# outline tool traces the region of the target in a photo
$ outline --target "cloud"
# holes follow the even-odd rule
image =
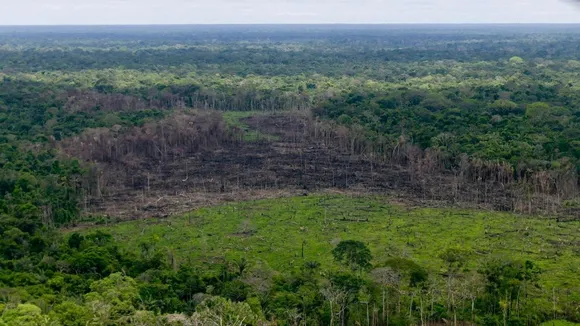
[[[485,0],[296,0],[161,0],[0,0],[0,24],[5,25],[18,24],[22,25],[31,24],[177,24],[222,23],[439,23],[487,23],[500,22],[545,23],[580,22],[580,7],[571,3],[578,0]]]

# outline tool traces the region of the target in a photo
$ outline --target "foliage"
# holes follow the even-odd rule
[[[534,298],[551,299],[551,289],[576,289],[580,283],[575,267],[578,258],[573,253],[546,239],[572,242],[577,222],[563,222],[556,225],[551,220],[500,213],[453,209],[410,208],[393,204],[381,197],[353,197],[317,195],[305,197],[245,202],[203,209],[167,221],[135,221],[99,228],[113,234],[117,242],[130,249],[143,239],[159,238],[159,245],[182,250],[177,260],[197,262],[191,271],[212,271],[227,283],[214,286],[210,294],[248,300],[260,288],[262,308],[280,318],[291,318],[286,313],[291,309],[304,310],[303,304],[307,302],[306,313],[313,319],[313,305],[324,305],[330,310],[328,299],[323,294],[345,300],[345,307],[355,307],[364,288],[368,288],[373,302],[381,301],[382,292],[373,290],[384,285],[391,300],[390,318],[395,318],[397,307],[391,304],[400,298],[407,303],[413,293],[428,293],[443,305],[436,318],[449,318],[453,311],[445,310],[446,291],[450,291],[468,306],[473,295],[476,299],[476,314],[481,317],[490,315],[502,317],[500,301],[508,302],[515,308],[515,298],[525,292],[529,295],[526,304],[519,302],[519,313],[543,320],[552,313],[551,305],[539,306]],[[374,268],[368,275],[365,270],[352,272],[349,264],[345,272],[330,253],[337,248],[362,241],[368,244]],[[235,236],[239,226],[238,213],[252,220],[257,232],[241,238]],[[225,270],[205,261],[224,254],[230,266]],[[282,273],[272,281],[264,268],[254,269],[257,261]],[[345,223],[342,217],[363,215],[369,219],[366,223]],[[562,308],[577,301],[561,292],[556,295]],[[249,256],[250,267],[240,274],[238,263]],[[208,285],[199,285],[196,280],[192,294],[205,290]],[[471,319],[470,310],[465,310],[458,318]],[[446,285],[448,272],[453,274],[450,288]],[[235,281],[236,277],[252,287],[245,288]],[[324,220],[324,212],[336,219]],[[336,303],[332,304],[334,313],[341,307]],[[302,240],[307,239],[302,259]],[[288,224],[289,220],[301,226],[294,228]],[[354,248],[367,252],[355,243]],[[370,207],[361,213],[360,207]]]
[[[255,325],[258,321],[258,317],[252,310],[248,304],[244,302],[240,303],[236,303],[220,297],[211,297],[206,299],[197,307],[196,312],[193,316],[193,319],[204,325],[229,325],[233,326],[240,325]]]
[[[145,152],[152,161],[182,155],[186,149],[209,150],[214,143],[271,141],[279,138],[249,129],[249,121],[268,111],[296,110],[318,125],[325,124],[357,136],[349,143],[351,153],[380,143],[369,155],[393,156],[402,148],[420,148],[437,158],[445,173],[461,176],[467,161],[480,162],[482,176],[490,164],[511,165],[505,171],[518,181],[542,174],[545,178],[525,186],[571,188],[565,202],[569,208],[575,207],[580,163],[580,117],[578,31],[562,26],[534,27],[457,27],[327,26],[299,26],[123,27],[50,27],[36,28],[0,27],[0,279],[1,325],[255,325],[268,323],[286,325],[424,324],[449,322],[494,325],[568,324],[558,318],[579,322],[580,264],[577,247],[577,222],[462,209],[405,207],[381,197],[312,196],[238,203],[203,209],[169,219],[136,221],[85,229],[81,222],[96,222],[89,213],[91,204],[100,205],[106,191],[98,166],[63,153],[67,146],[109,160],[132,161],[127,149]],[[239,235],[247,220],[252,222],[253,232]],[[174,153],[154,141],[174,144]],[[400,159],[413,163],[412,150]]]
[[[369,249],[362,242],[358,241],[350,240],[342,241],[333,249],[332,253],[336,261],[341,262],[349,267],[354,270],[360,270],[369,269],[371,266],[370,261],[372,260],[372,256]]]
[[[57,326],[60,324],[55,320],[51,320],[48,316],[42,315],[42,312],[40,308],[32,304],[18,304],[17,306],[11,309],[7,309],[4,311],[0,320],[4,325],[13,326],[19,325],[24,326]]]

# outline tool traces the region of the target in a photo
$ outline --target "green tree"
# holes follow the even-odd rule
[[[509,100],[501,99],[494,101],[490,106],[489,104],[489,110],[491,114],[494,114],[502,116],[506,115],[513,114],[523,113],[523,111],[516,103]]]
[[[512,65],[521,65],[525,63],[524,59],[518,56],[514,56],[509,59],[509,63]]]
[[[382,299],[382,321],[389,325],[389,313],[388,309],[389,305],[389,288],[398,286],[400,279],[400,275],[393,268],[389,267],[384,267],[375,269],[371,273],[373,279],[381,285]]]
[[[223,298],[214,296],[204,300],[196,309],[196,313],[192,316],[192,320],[201,324],[202,325],[212,325],[234,326],[255,325],[258,323],[259,319],[258,315],[254,313],[249,305],[244,302],[237,303]]]
[[[54,319],[58,319],[63,326],[84,326],[88,324],[91,320],[92,315],[88,307],[79,305],[71,301],[66,301],[57,305],[51,310],[49,315]]]
[[[353,270],[360,270],[360,271],[369,269],[371,265],[372,256],[370,251],[367,246],[363,243],[359,241],[351,240],[347,240],[345,241],[341,241],[332,251],[333,256],[336,261],[340,262],[349,267]]]
[[[120,273],[115,273],[103,279],[93,282],[90,286],[92,292],[85,295],[85,299],[93,314],[99,321],[107,325],[112,324],[118,324],[121,319],[134,314],[135,310],[134,304],[138,297],[139,293],[135,280],[128,276],[124,276]]]
[[[46,315],[43,315],[41,310],[38,306],[31,304],[19,304],[14,308],[10,308],[5,310],[2,314],[0,320],[8,326],[56,326],[60,325],[57,320],[55,320]]]

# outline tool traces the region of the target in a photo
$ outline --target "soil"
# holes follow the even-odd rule
[[[258,115],[242,120],[251,130],[270,137],[253,141],[223,143],[218,148],[202,149],[173,156],[164,160],[141,159],[129,166],[118,162],[96,162],[103,174],[104,188],[101,196],[88,199],[85,208],[87,214],[112,216],[122,219],[132,219],[148,217],[164,217],[189,211],[200,207],[232,201],[302,195],[317,192],[337,191],[358,194],[385,194],[397,197],[404,201],[413,201],[435,205],[460,204],[505,210],[513,208],[513,201],[507,191],[488,185],[458,185],[454,175],[444,173],[419,177],[407,167],[377,160],[363,155],[354,155],[315,139],[309,133],[308,119],[298,114],[279,113],[266,115]]]

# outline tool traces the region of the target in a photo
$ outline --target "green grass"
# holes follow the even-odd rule
[[[541,324],[541,326],[580,326],[580,324],[576,323],[574,323],[562,320],[556,320],[547,322]]]
[[[254,116],[268,114],[268,113],[256,111],[224,111],[223,114],[223,118],[226,123],[229,127],[236,127],[244,131],[244,140],[249,142],[261,140],[274,141],[279,138],[273,135],[264,134],[256,130],[251,130],[247,124],[241,121],[242,119],[247,118]]]
[[[260,261],[279,271],[285,271],[301,266],[304,261],[319,261],[326,268],[336,268],[330,252],[340,240],[352,239],[363,241],[371,248],[376,264],[394,256],[408,257],[436,273],[444,270],[438,255],[447,248],[459,246],[472,251],[469,268],[476,268],[482,260],[494,255],[500,255],[523,260],[530,259],[542,268],[541,282],[547,287],[580,287],[580,249],[578,251],[580,222],[559,223],[554,220],[505,213],[447,208],[411,208],[389,202],[386,197],[349,197],[334,195],[314,195],[314,196],[240,202],[216,207],[200,209],[185,215],[164,220],[147,219],[94,228],[83,231],[103,230],[112,234],[121,246],[128,250],[138,250],[138,244],[143,241],[155,242],[157,248],[170,250],[182,261],[188,259],[199,262],[208,262],[245,257],[252,262]],[[304,243],[304,260],[301,252]]]

